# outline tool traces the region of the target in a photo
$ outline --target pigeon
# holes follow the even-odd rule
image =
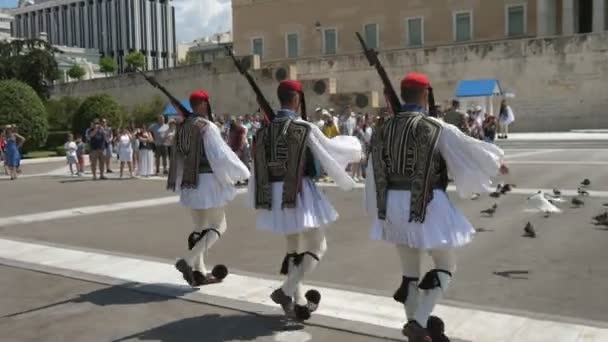
[[[478,200],[480,198],[480,194],[479,193],[475,193],[471,196],[471,200]]]
[[[603,205],[604,207],[608,207],[608,203],[604,203]]]
[[[507,193],[512,191],[512,187],[516,187],[515,186],[514,184],[506,184],[502,186],[500,190],[500,193],[503,195],[507,194]]]
[[[543,191],[539,191],[538,193],[532,196],[527,199],[527,207],[524,211],[533,212],[541,212],[547,215],[553,213],[561,213],[561,209],[560,209],[553,204],[549,202],[545,195]]]
[[[496,211],[496,210],[498,206],[497,204],[494,204],[491,208],[484,210],[481,211],[482,214],[486,214],[487,216],[492,217]]]
[[[490,192],[490,197],[495,198],[499,198],[501,196],[500,192],[492,192],[491,194]]]
[[[524,230],[524,235],[525,237],[534,238],[536,237],[536,233],[534,229],[534,226],[529,222],[528,222],[525,227]]]
[[[582,188],[578,188],[577,191],[579,195],[584,196],[589,196],[589,193],[587,191]]]
[[[554,188],[553,191],[553,195],[556,197],[561,197],[562,194],[560,190],[556,188]]]
[[[599,223],[600,222],[608,221],[608,211],[607,211],[602,214],[598,215],[594,217],[592,218]]]
[[[582,186],[584,187],[588,187],[591,183],[589,179],[584,179],[581,183]]]
[[[576,197],[574,197],[571,202],[574,206],[578,208],[578,207],[583,206],[584,206],[585,202],[580,199]]]
[[[558,203],[562,203],[566,202],[560,195],[552,196],[548,194],[544,194],[545,198],[552,204],[556,205]]]

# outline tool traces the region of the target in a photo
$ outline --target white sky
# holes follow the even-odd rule
[[[174,0],[173,4],[176,10],[176,33],[178,42],[185,42],[189,41],[216,33],[230,30],[232,26],[232,12],[230,0]]]
[[[216,33],[230,30],[232,26],[231,0],[173,0],[173,4],[176,10],[176,33],[178,42],[185,42],[189,41]],[[17,0],[0,0],[0,7],[12,7],[16,6]]]

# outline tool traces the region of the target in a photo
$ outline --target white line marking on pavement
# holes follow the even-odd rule
[[[58,219],[109,212],[148,207],[174,203],[178,201],[178,196],[166,197],[136,201],[124,202],[94,206],[91,206],[44,212],[33,214],[22,215],[10,217],[0,218],[0,227],[11,225],[22,224]]]
[[[508,160],[507,163],[508,165],[517,164],[527,164],[550,165],[559,165],[580,166],[606,165],[608,165],[608,162],[598,161],[541,161],[519,160]]]
[[[0,239],[0,259],[47,267],[49,273],[59,273],[58,269],[140,284],[167,284],[173,286],[183,286],[183,280],[172,264],[87,251],[76,250],[4,239]],[[472,309],[466,309],[442,305],[438,305],[434,313],[446,320],[449,335],[455,338],[473,341],[490,341],[517,342],[528,341],[575,342],[579,341],[599,342],[608,340],[608,329],[593,327],[580,324],[563,323]],[[317,313],[322,316],[363,323],[399,330],[405,320],[403,306],[394,302],[392,298],[332,288],[317,287],[324,297]],[[223,283],[204,287],[201,293],[188,294],[188,299],[204,302],[204,295],[268,306],[274,308],[278,307],[269,299],[269,294],[281,285],[279,281],[235,274],[231,274]]]
[[[308,333],[304,331],[284,331],[273,334],[274,340],[278,342],[307,342],[311,340],[312,336]]]
[[[118,211],[151,207],[175,203],[177,203],[179,198],[178,196],[165,197],[143,200],[91,206],[81,207],[22,215],[0,218],[0,227],[39,222],[43,221],[60,219],[97,214],[101,213]],[[531,195],[535,194],[540,190],[550,194],[552,193],[552,189],[514,188],[511,193],[522,195]],[[604,198],[608,198],[608,191],[589,191],[589,197]],[[563,196],[578,196],[577,190],[561,190]],[[337,187],[334,183],[318,183],[318,187],[333,188]],[[245,194],[248,190],[245,188],[237,188],[237,194]],[[355,189],[360,189],[364,188],[364,184],[356,184]],[[456,190],[455,186],[449,186],[447,191],[452,192]]]
[[[547,149],[545,150],[536,150],[528,152],[524,152],[511,154],[506,153],[505,156],[507,159],[510,158],[514,158],[528,156],[542,154],[555,152],[559,151],[563,151],[562,150],[556,149]]]

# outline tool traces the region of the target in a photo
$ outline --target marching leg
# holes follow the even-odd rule
[[[294,296],[305,275],[309,273],[315,269],[325,253],[327,248],[327,244],[324,231],[320,229],[312,229],[302,234],[305,242],[306,252],[299,254],[295,261],[296,266],[293,273],[289,275],[287,280],[282,287],[283,292],[289,296]],[[297,318],[301,320],[306,320],[310,318],[310,314],[316,310],[320,302],[321,297],[318,291],[314,290],[310,290],[305,294],[306,304],[295,303],[294,310]]]
[[[285,283],[289,282],[294,276],[296,269],[295,260],[298,255],[298,250],[301,234],[291,234],[286,236],[286,254],[283,260],[280,272],[283,275],[287,275],[287,279]],[[271,295],[271,299],[277,304],[281,305],[287,317],[292,317],[294,308],[294,299],[285,293],[282,287],[275,290]],[[301,290],[298,285],[298,287],[295,294],[296,298]]]
[[[418,285],[418,281],[420,276],[421,262],[421,254],[420,250],[411,248],[405,245],[396,245],[402,267],[402,282],[399,288],[395,293],[393,297],[396,301],[404,304],[407,320],[411,321],[415,319],[414,317],[418,303],[419,294]]]
[[[206,285],[219,282],[225,278],[228,273],[226,267],[222,265],[218,265],[209,273],[205,263],[205,254],[227,229],[224,208],[210,208],[212,209],[194,210],[191,211],[193,220],[197,229],[189,236],[188,241],[190,252],[188,252],[184,259],[179,260],[180,270],[190,285],[195,286]]]
[[[448,288],[456,268],[456,259],[453,249],[442,249],[429,251],[432,257],[436,268],[428,272],[421,281],[419,287],[421,290],[420,300],[415,315],[415,321],[421,326],[426,328],[431,314],[437,303]],[[442,321],[436,318],[430,322],[437,321],[441,323],[436,327],[428,327],[433,341],[448,341],[447,337],[444,334]]]

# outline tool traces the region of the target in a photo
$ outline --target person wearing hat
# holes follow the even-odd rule
[[[430,316],[437,302],[448,288],[456,268],[455,249],[471,242],[475,230],[466,218],[450,201],[446,193],[448,171],[450,172],[460,196],[478,192],[488,192],[492,190],[492,178],[500,173],[507,174],[508,168],[503,164],[504,152],[494,145],[468,137],[459,128],[427,115],[427,111],[430,82],[426,75],[413,73],[406,76],[401,83],[401,97],[405,103],[400,112],[375,128],[372,138],[370,161],[368,165],[365,189],[365,200],[367,212],[373,219],[371,233],[372,239],[385,241],[395,245],[401,262],[402,270],[401,284],[392,297],[404,306],[408,321],[403,328],[403,334],[412,342],[447,340],[441,327],[436,329],[433,324],[439,320]],[[421,262],[423,254],[430,254],[434,263],[434,268],[421,277]]]
[[[219,128],[213,122],[211,113],[209,96],[204,90],[197,90],[191,94],[189,99],[193,113],[182,113],[184,117],[177,126],[172,151],[167,185],[168,189],[179,193],[181,205],[189,209],[193,218],[194,230],[188,237],[189,252],[174,265],[189,285],[195,287],[219,282],[226,277],[228,270],[224,265],[216,265],[211,272],[208,272],[204,258],[206,253],[227,229],[224,206],[236,197],[235,183],[246,180],[250,175],[248,169],[235,154],[222,138]]]
[[[469,134],[468,118],[466,113],[460,109],[460,101],[456,100],[452,100],[452,105],[449,111],[445,114],[444,120],[446,123],[451,124],[457,127],[466,134]]]
[[[277,304],[281,305],[287,317],[302,320],[308,319],[318,306],[320,301],[320,294],[314,290],[308,291],[304,296],[301,283],[305,276],[316,268],[325,253],[327,247],[325,233],[327,226],[338,219],[338,214],[324,194],[317,189],[312,179],[316,177],[315,158],[342,189],[349,190],[355,187],[355,183],[344,170],[348,163],[361,159],[361,146],[355,137],[339,137],[329,140],[316,125],[298,118],[297,110],[300,110],[301,116],[306,119],[304,96],[300,82],[289,80],[279,83],[277,93],[281,108],[270,123],[257,131],[253,153],[254,166],[249,184],[249,203],[256,211],[256,225],[258,230],[285,236],[287,246],[280,273],[288,277],[281,287],[272,292],[271,299]]]

